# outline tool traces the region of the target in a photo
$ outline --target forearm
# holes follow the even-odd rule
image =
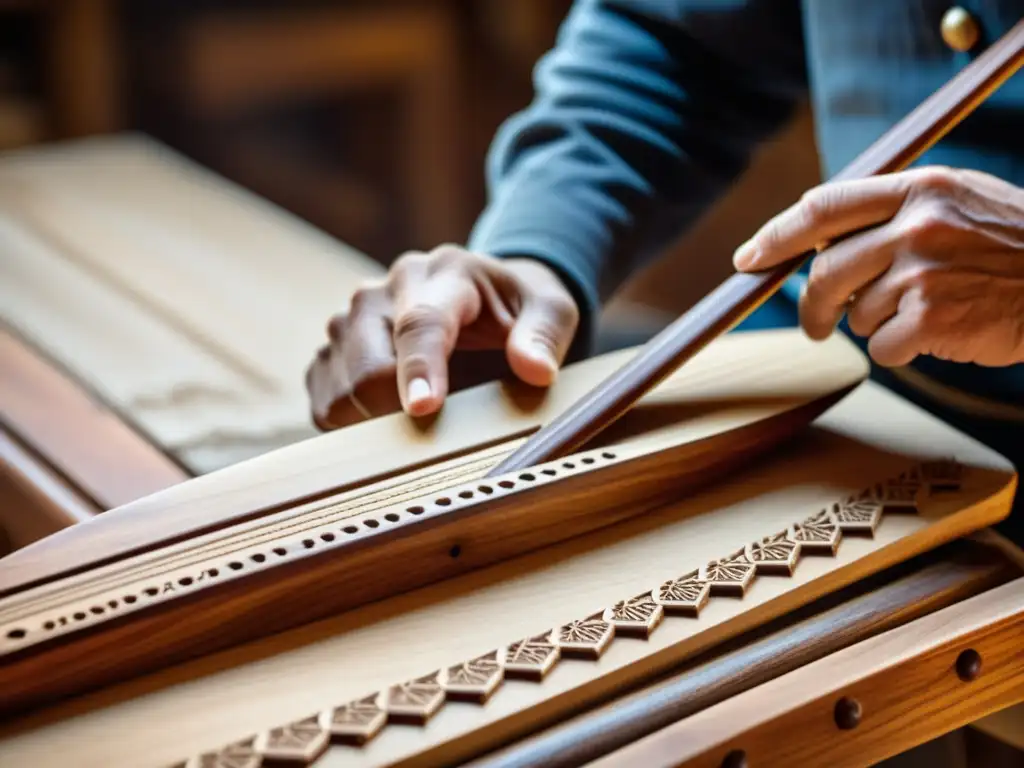
[[[536,68],[536,98],[529,108],[506,123],[494,142],[488,162],[489,205],[473,232],[471,248],[500,256],[527,256],[545,261],[564,277],[583,309],[582,329],[587,329],[603,298],[685,228],[743,171],[753,147],[787,119],[804,86],[797,4],[774,2],[723,3],[698,13],[687,2],[620,2],[589,0],[577,3],[562,30],[556,47]]]

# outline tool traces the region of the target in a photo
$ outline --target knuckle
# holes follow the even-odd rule
[[[819,224],[827,219],[833,207],[834,194],[827,187],[819,186],[805,192],[801,197],[800,204],[805,222],[810,225],[815,225]]]
[[[427,255],[418,251],[407,251],[398,256],[392,264],[389,270],[389,280],[392,280],[401,275],[424,265],[428,259]]]
[[[903,240],[915,249],[931,247],[949,235],[954,226],[950,209],[947,205],[939,203],[932,203],[925,205],[918,205],[905,217],[903,227]]]
[[[958,185],[959,177],[955,169],[944,166],[929,166],[920,169],[915,186],[925,192],[935,194],[943,194],[951,191]]]
[[[436,331],[449,332],[453,323],[449,315],[439,308],[435,306],[424,304],[418,304],[407,309],[399,314],[394,320],[394,333],[396,337],[403,338],[413,337]]]
[[[459,262],[464,261],[468,253],[465,249],[457,245],[448,243],[440,245],[434,248],[430,254],[431,260],[438,265],[448,265],[454,262]]]

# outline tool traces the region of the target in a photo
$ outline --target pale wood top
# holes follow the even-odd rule
[[[0,318],[69,370],[197,474],[206,472],[313,435],[304,385],[304,369],[324,337],[326,319],[343,307],[358,284],[384,274],[379,264],[268,203],[143,136],[123,135],[35,148],[4,154],[0,169]]]
[[[636,593],[725,551],[756,534],[770,532],[809,511],[902,468],[909,459],[954,457],[973,467],[990,469],[1000,500],[1013,491],[1014,475],[1008,463],[990,450],[871,383],[865,383],[820,419],[811,433],[774,458],[756,463],[734,479],[644,517],[475,573],[373,605],[324,622],[142,679],[49,711],[27,723],[0,732],[0,762],[42,766],[59,765],[72,753],[81,768],[154,768],[289,720],[444,665],[459,662],[510,640],[577,616],[583,611]],[[849,538],[840,554],[849,569],[869,550],[901,559],[901,540],[928,530],[933,521],[925,516],[893,516],[872,540]],[[750,607],[741,614],[756,623],[787,607],[785,580],[766,579],[756,583],[743,602]],[[355,765],[388,762],[417,744],[415,729],[397,729],[379,741]],[[615,645],[597,666],[620,665],[650,646],[636,641]],[[562,664],[544,685],[572,686],[588,674],[586,665]],[[472,709],[446,710],[427,729],[433,735],[463,723]],[[827,559],[811,558],[803,563],[797,577],[808,585],[828,572]],[[709,611],[686,632],[701,632],[722,618]],[[495,699],[503,707],[517,705],[508,692]],[[648,643],[673,642],[671,632]]]
[[[575,403],[583,392],[627,361],[634,351],[628,350],[581,362],[564,370],[555,386],[543,391],[509,383],[492,383],[455,394],[437,418],[418,425],[403,414],[387,416],[313,438],[175,486],[61,532],[0,559],[0,591],[146,545],[250,517],[262,510],[280,508],[349,488],[527,434]],[[649,395],[641,406],[601,439],[619,441],[632,434],[648,439],[660,429],[687,430],[692,441],[736,425],[737,411],[748,420],[755,409],[781,409],[841,391],[860,382],[867,374],[867,361],[849,340],[838,334],[822,344],[809,341],[798,329],[729,335],[716,341]]]

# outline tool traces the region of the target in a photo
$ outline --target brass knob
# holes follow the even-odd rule
[[[965,52],[974,47],[980,36],[980,31],[978,23],[971,14],[960,6],[954,6],[945,13],[941,22],[941,32],[943,39],[949,47],[956,51]]]

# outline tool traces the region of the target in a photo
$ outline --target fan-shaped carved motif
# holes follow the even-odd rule
[[[504,677],[533,680],[537,681],[541,680],[560,658],[560,648],[550,640],[550,632],[535,637],[519,641],[510,645],[507,651],[504,667]]]
[[[841,537],[841,532],[838,525],[826,509],[791,527],[789,533],[790,538],[801,545],[801,554],[813,554],[834,555],[838,548]]]
[[[334,739],[345,743],[362,744],[373,738],[386,723],[387,714],[378,704],[378,694],[374,694],[333,709],[330,718],[330,730]]]
[[[706,605],[710,596],[710,586],[706,580],[699,578],[699,571],[694,571],[676,579],[665,582],[659,587],[657,592],[658,600],[663,606],[666,612],[670,614],[697,616],[702,608]]]
[[[833,515],[837,523],[844,534],[855,534],[873,536],[882,517],[884,506],[873,494],[867,492],[861,496],[849,499],[833,506]]]
[[[727,557],[713,561],[706,566],[704,575],[709,584],[712,595],[734,596],[741,597],[746,591],[754,577],[756,568],[753,563],[748,560],[742,549]]]
[[[612,624],[604,620],[603,610],[586,618],[577,620],[562,626],[558,631],[558,644],[563,655],[570,656],[580,656],[586,658],[599,658],[612,639],[614,630]]]
[[[439,679],[440,670],[433,673],[392,687],[388,691],[386,708],[389,721],[419,724],[423,724],[438,710],[444,701],[445,693]]]
[[[606,612],[604,618],[614,626],[614,633],[619,634],[646,638],[662,620],[664,616],[664,608],[655,601],[649,592],[630,599],[621,601]]]
[[[485,702],[501,683],[503,676],[501,667],[497,659],[497,651],[493,651],[485,655],[464,663],[448,667],[445,688],[447,699],[473,701],[480,703]]]
[[[330,733],[321,723],[317,716],[311,716],[282,727],[271,729],[257,739],[257,749],[265,761],[277,764],[284,763],[290,765],[308,765],[326,750],[329,743]]]
[[[747,559],[754,563],[758,573],[792,575],[800,554],[800,544],[789,539],[787,531],[783,531],[748,545],[745,552]]]
[[[186,764],[187,768],[261,768],[262,759],[255,747],[255,736],[229,745],[218,751],[205,753],[191,760]]]

